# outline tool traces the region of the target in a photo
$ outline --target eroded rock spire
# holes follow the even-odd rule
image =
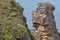
[[[57,33],[56,24],[54,18],[55,18],[53,14],[53,12],[55,9],[54,5],[53,5],[50,3],[39,3],[39,5],[37,9],[32,13],[32,18],[33,28],[34,26],[37,30],[34,32],[34,36],[35,36],[37,40],[59,40],[58,31]]]

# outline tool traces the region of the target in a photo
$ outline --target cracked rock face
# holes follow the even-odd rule
[[[34,27],[37,29],[34,33],[34,37],[35,35],[36,37],[37,40],[59,40],[58,31],[57,33],[56,24],[54,18],[53,12],[55,9],[55,7],[50,3],[39,3],[39,5],[37,9],[38,10],[35,10],[32,14],[32,19],[33,27]],[[36,36],[36,35],[37,35],[38,36]]]

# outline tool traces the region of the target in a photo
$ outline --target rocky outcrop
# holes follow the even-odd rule
[[[37,28],[36,29],[35,33],[34,31],[34,35],[36,39],[37,40],[59,40],[58,31],[57,33],[56,24],[54,18],[55,18],[53,14],[53,12],[55,9],[55,7],[50,3],[41,3],[37,4],[39,5],[37,9],[32,13],[32,19],[33,27]]]

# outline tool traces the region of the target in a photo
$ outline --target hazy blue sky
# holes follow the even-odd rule
[[[24,9],[24,15],[25,15],[27,19],[27,23],[30,29],[31,27],[32,29],[32,16],[31,15],[34,10],[35,10],[38,5],[36,4],[39,2],[49,2],[55,5],[56,8],[54,12],[56,22],[58,30],[60,30],[60,0],[17,0],[17,2],[19,2]]]

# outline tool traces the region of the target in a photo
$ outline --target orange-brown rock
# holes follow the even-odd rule
[[[33,28],[34,26],[37,30],[34,32],[34,36],[36,37],[36,40],[59,40],[58,31],[57,33],[56,24],[54,18],[53,12],[55,9],[55,7],[50,3],[39,3],[39,5],[37,9],[38,10],[35,10],[32,14],[32,18]]]

